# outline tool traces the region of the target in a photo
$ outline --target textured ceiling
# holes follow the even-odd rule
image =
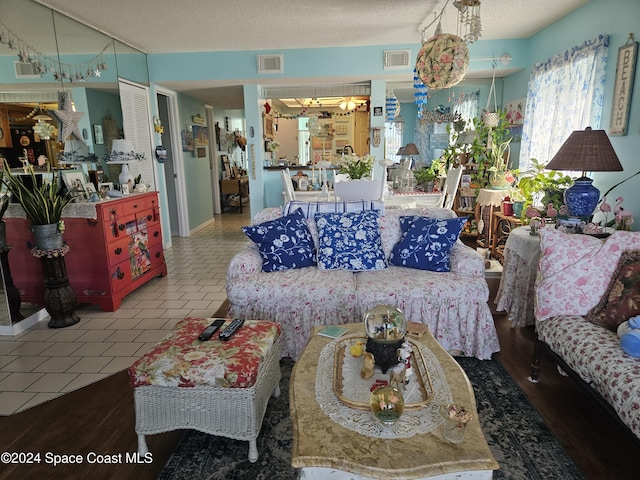
[[[230,2],[211,0],[35,0],[40,4],[48,6],[147,53],[250,50],[403,44],[420,43],[425,26],[427,37],[433,35],[436,25],[430,25],[448,1],[442,20],[443,31],[456,32],[457,11],[450,0],[259,0],[237,0]],[[527,38],[590,0],[481,0],[482,40],[509,38]],[[201,80],[197,82],[177,82],[166,86],[201,98],[213,104],[224,105],[225,96],[234,96],[238,89]],[[349,82],[354,80],[334,78],[334,82]]]

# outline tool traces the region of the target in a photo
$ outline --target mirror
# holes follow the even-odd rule
[[[281,164],[305,166],[310,165],[311,161],[330,160],[336,161],[344,152],[357,154],[361,156],[369,153],[369,95],[348,95],[305,98],[274,98],[269,100],[274,111],[273,122],[273,137],[280,145],[271,160],[274,166]]]
[[[0,19],[0,155],[8,160],[12,168],[22,166],[20,159],[26,149],[28,161],[36,166],[39,155],[45,155],[53,166],[57,165],[57,155],[65,148],[55,133],[47,140],[38,133],[36,115],[48,115],[45,123],[58,127],[58,122],[51,111],[58,109],[59,91],[69,92],[76,112],[84,113],[77,122],[80,138],[98,158],[97,163],[83,165],[83,170],[103,168],[108,178],[116,178],[120,170],[117,166],[103,164],[102,159],[114,138],[123,138],[123,124],[118,79],[123,78],[144,85],[149,85],[146,54],[33,1],[20,1],[0,0],[0,9],[3,13]],[[11,322],[10,315],[1,313],[7,302],[6,295],[0,296],[0,330]],[[30,305],[23,305],[20,310],[32,311]]]

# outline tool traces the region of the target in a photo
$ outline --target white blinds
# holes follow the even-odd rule
[[[132,143],[136,153],[144,153],[145,159],[129,163],[129,170],[134,178],[141,174],[143,183],[149,185],[151,190],[157,190],[154,171],[153,154],[151,147],[151,137],[149,117],[150,113],[147,92],[145,88],[120,80],[119,85],[123,119],[124,138]]]

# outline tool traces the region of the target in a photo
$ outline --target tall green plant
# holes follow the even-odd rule
[[[44,180],[38,185],[36,174],[31,166],[28,167],[32,182],[32,188],[24,184],[19,175],[14,175],[10,170],[8,163],[5,160],[2,182],[17,200],[24,210],[27,217],[30,222],[35,225],[43,225],[59,223],[62,217],[63,208],[73,199],[69,194],[61,195],[58,192],[58,176],[54,173],[50,182]]]

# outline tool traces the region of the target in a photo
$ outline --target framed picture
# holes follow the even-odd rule
[[[195,147],[194,154],[195,157],[198,158],[205,158],[207,155],[207,147],[199,146],[200,147]]]
[[[614,136],[623,136],[627,134],[628,123],[637,56],[638,42],[629,41],[618,49],[617,63],[616,70],[612,104],[611,120],[610,124],[609,135]]]
[[[193,151],[194,149],[194,143],[193,134],[190,128],[188,129],[182,130],[181,134],[182,146],[182,150],[185,151]]]
[[[88,197],[95,193],[97,193],[96,190],[96,189],[93,183],[86,183],[84,186],[85,193],[86,193]]]
[[[341,125],[336,125],[336,135],[347,135],[348,133],[348,125],[344,124],[339,124]]]
[[[128,184],[124,184],[122,185],[121,186],[121,191],[123,195],[127,195],[131,192],[129,190],[129,186]]]
[[[268,140],[273,140],[274,136],[273,117],[271,115],[267,114],[263,114],[263,122],[264,138]]]
[[[93,124],[94,136],[94,143],[100,145],[104,144],[103,127],[99,124],[95,124],[94,126]]]
[[[62,177],[66,187],[70,192],[81,191],[84,195],[84,186],[87,182],[83,171],[79,170],[69,170],[67,171],[62,171]]]
[[[98,189],[101,193],[105,193],[110,190],[114,190],[114,186],[113,182],[103,182],[98,184]]]
[[[194,147],[205,147],[209,145],[208,132],[208,128],[205,126],[198,126],[194,125],[192,128],[193,138],[193,143]]]
[[[226,173],[227,178],[232,178],[233,174],[229,161],[227,160],[228,161],[223,161],[224,169],[225,175]]]

